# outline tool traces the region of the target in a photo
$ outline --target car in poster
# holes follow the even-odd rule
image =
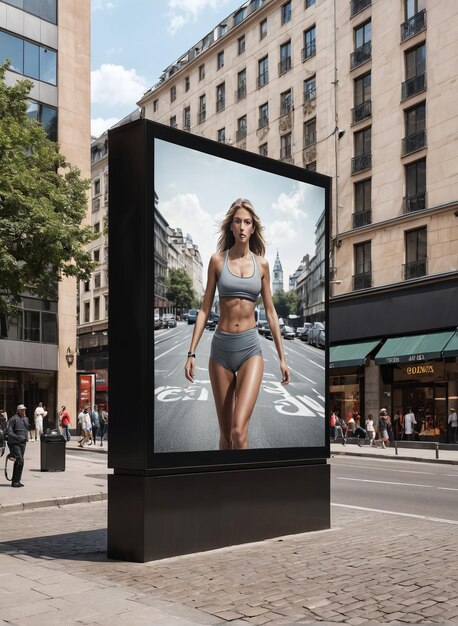
[[[325,328],[323,322],[315,322],[311,327],[308,332],[308,336],[307,340],[309,345],[313,345],[318,347],[319,343],[319,338],[320,332],[324,331]]]
[[[173,328],[177,326],[176,317],[172,314],[164,314],[162,320],[162,327],[165,328]]]
[[[295,332],[293,328],[289,326],[285,325],[282,329],[281,332],[282,336],[286,339],[294,339],[295,337]]]

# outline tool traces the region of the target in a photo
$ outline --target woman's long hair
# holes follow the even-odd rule
[[[241,208],[245,209],[250,212],[253,221],[254,229],[249,241],[249,247],[252,252],[259,256],[265,256],[265,242],[263,233],[264,229],[262,225],[259,217],[256,213],[252,204],[249,200],[239,198],[233,202],[226,214],[220,225],[220,235],[217,246],[217,251],[224,251],[229,249],[235,244],[235,239],[230,227],[233,221],[236,211]]]

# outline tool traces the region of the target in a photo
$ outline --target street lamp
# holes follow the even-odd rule
[[[74,361],[75,356],[75,352],[72,352],[71,348],[69,347],[68,346],[65,356],[65,358],[68,366],[71,367]]]

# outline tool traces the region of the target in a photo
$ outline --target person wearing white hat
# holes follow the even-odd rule
[[[23,487],[21,480],[24,464],[24,456],[26,445],[28,438],[28,419],[26,415],[26,408],[23,404],[19,404],[15,415],[8,420],[6,432],[7,436],[7,441],[11,456],[15,460],[13,468],[12,487]]]
[[[458,417],[456,412],[454,408],[450,408],[448,419],[448,424],[450,428],[450,443],[456,444],[457,442]]]

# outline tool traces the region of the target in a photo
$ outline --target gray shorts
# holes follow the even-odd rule
[[[262,356],[262,353],[257,328],[255,327],[249,330],[239,333],[229,333],[224,331],[216,330],[213,337],[211,347],[210,358],[217,362],[230,371],[236,373],[246,360],[254,356]]]

